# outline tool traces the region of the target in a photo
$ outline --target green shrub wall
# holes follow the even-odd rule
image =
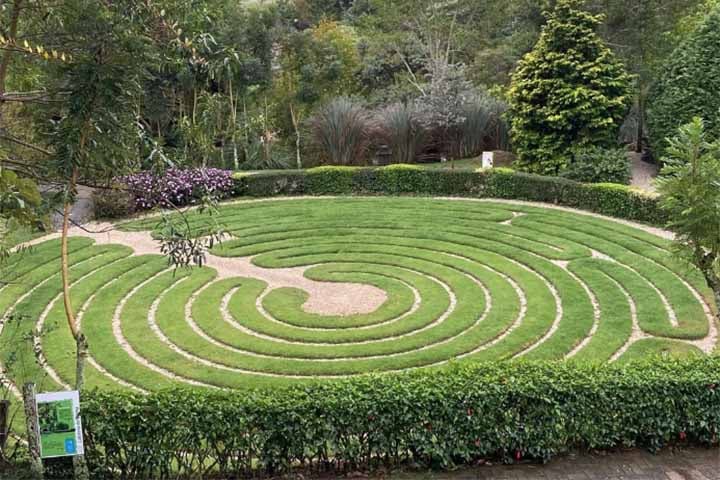
[[[629,447],[656,449],[670,444],[717,445],[720,426],[720,357],[700,357],[688,360],[661,359],[625,365],[578,365],[570,363],[500,363],[452,365],[444,369],[365,377],[273,391],[239,392],[177,390],[147,395],[100,391],[84,395],[82,407],[87,457],[96,478],[115,475],[125,478],[167,478],[173,476],[208,476],[211,472],[224,478],[283,473],[294,467],[340,473],[410,462],[422,467],[450,467],[483,459],[543,461],[570,449]]]
[[[239,175],[235,177],[235,196],[268,197],[286,195],[408,195],[511,199],[542,202],[577,208],[616,217],[663,226],[667,219],[659,207],[656,197],[623,185],[611,184],[585,184],[566,179],[514,172],[506,169],[480,171],[460,170],[427,170],[405,165],[396,165],[383,168],[322,167],[305,171],[294,171]]]

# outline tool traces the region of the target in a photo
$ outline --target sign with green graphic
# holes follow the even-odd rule
[[[41,458],[49,458],[80,455],[84,454],[82,435],[82,429],[79,414],[79,395],[77,391],[46,393],[37,395],[38,418],[40,437]]]

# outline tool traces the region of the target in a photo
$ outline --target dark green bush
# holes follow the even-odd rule
[[[583,184],[567,179],[514,172],[506,169],[484,170],[475,172],[466,170],[425,170],[418,167],[406,165],[395,165],[381,168],[322,167],[305,171],[276,172],[261,174],[235,176],[235,195],[240,196],[267,197],[283,195],[287,196],[308,195],[354,195],[409,194],[431,196],[446,196],[480,198],[496,198],[543,202],[581,209],[616,217],[659,225],[666,224],[666,215],[659,209],[656,197],[623,185],[611,184]]]
[[[233,175],[233,179],[235,184],[233,191],[234,196],[268,197],[286,195],[302,195],[305,191],[305,180],[307,176],[306,171],[294,170],[288,170],[281,173],[272,172],[247,174],[249,173],[238,173]]]
[[[649,101],[648,116],[648,124],[656,160],[662,160],[668,146],[667,139],[675,136],[679,127],[690,122],[696,115],[705,119],[707,131],[713,136],[720,135],[720,7],[718,4],[707,16],[699,27],[669,56],[668,61],[663,64],[659,79],[653,87]]]
[[[631,168],[627,150],[623,148],[611,148],[589,147],[575,151],[573,160],[561,175],[564,178],[587,183],[613,183],[626,185],[630,183],[631,177]]]
[[[525,170],[543,174],[558,174],[564,170],[574,148],[591,145],[609,145],[614,143],[618,129],[626,115],[631,100],[632,80],[622,63],[596,32],[603,19],[584,10],[583,0],[559,0],[552,11],[546,13],[547,20],[535,47],[520,60],[514,73],[508,95],[510,106],[513,145],[520,164]]]
[[[295,466],[339,473],[410,462],[425,466],[445,468],[489,458],[509,461],[516,458],[546,460],[570,449],[632,447],[655,449],[674,444],[717,445],[720,426],[720,357],[699,357],[686,361],[660,359],[636,364],[595,366],[566,363],[510,363],[452,365],[447,368],[351,379],[280,390],[241,392],[214,392],[199,390],[174,390],[145,396],[133,393],[97,392],[84,395],[82,408],[88,462],[99,478],[112,472],[124,478],[165,478],[186,475],[205,477],[211,470],[222,478],[283,473]]]
[[[95,219],[114,219],[127,217],[135,213],[134,202],[129,192],[124,188],[115,188],[111,189],[100,189],[96,190],[92,193],[93,213]]]

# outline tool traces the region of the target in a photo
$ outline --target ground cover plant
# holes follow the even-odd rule
[[[457,362],[510,359],[624,362],[665,352],[682,355],[707,354],[716,350],[717,336],[710,291],[699,273],[673,260],[668,241],[637,228],[609,220],[561,210],[497,201],[439,200],[415,198],[320,198],[249,201],[220,206],[220,219],[232,236],[214,248],[204,268],[173,271],[163,256],[150,253],[157,247],[151,236],[159,220],[151,218],[121,224],[122,236],[104,234],[71,240],[71,297],[91,349],[85,385],[145,392],[176,386],[241,389],[325,382],[371,372],[394,372],[424,367],[435,369]],[[62,327],[57,239],[38,245],[18,261],[14,281],[0,289],[0,312],[22,314],[22,320],[6,326],[0,338],[0,352],[10,352],[10,329],[45,331],[25,353],[40,352],[40,366],[9,369],[8,376],[17,384],[44,373],[43,391],[73,384],[72,334]],[[201,232],[207,217],[191,214],[188,221]]]

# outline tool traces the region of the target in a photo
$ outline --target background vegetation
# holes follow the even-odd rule
[[[234,170],[314,166],[320,163],[346,164],[397,163],[471,157],[487,149],[510,149],[508,121],[516,127],[512,145],[529,171],[560,173],[574,158],[567,145],[612,146],[620,141],[647,150],[645,110],[651,108],[653,149],[662,150],[664,138],[690,117],[672,123],[677,108],[716,117],[709,104],[688,91],[704,108],[692,108],[679,101],[671,83],[684,84],[676,64],[704,71],[713,45],[712,4],[698,0],[644,0],[630,4],[619,0],[503,1],[357,0],[353,1],[287,0],[260,2],[166,0],[130,6],[131,15],[123,19],[120,7],[106,7],[102,17],[89,18],[82,0],[51,2],[12,0],[0,8],[0,158],[5,164],[46,179],[48,158],[87,147],[95,164],[112,165],[112,170],[79,172],[81,183],[108,183],[104,177],[153,168],[210,166]],[[587,63],[571,72],[557,62],[545,81],[537,66],[553,64],[542,51],[577,52],[579,57],[563,61]],[[87,126],[88,118],[98,133],[91,138],[76,137],[72,150],[67,128]],[[717,83],[710,72],[687,75],[703,86]],[[547,95],[557,95],[547,106],[557,113],[534,109],[533,102],[547,100]],[[123,165],[103,160],[101,153],[125,159]],[[561,132],[568,122],[575,124],[575,132]],[[350,129],[344,116],[353,115],[355,127]],[[83,107],[85,119],[72,113]],[[506,98],[515,106],[508,115]]]

